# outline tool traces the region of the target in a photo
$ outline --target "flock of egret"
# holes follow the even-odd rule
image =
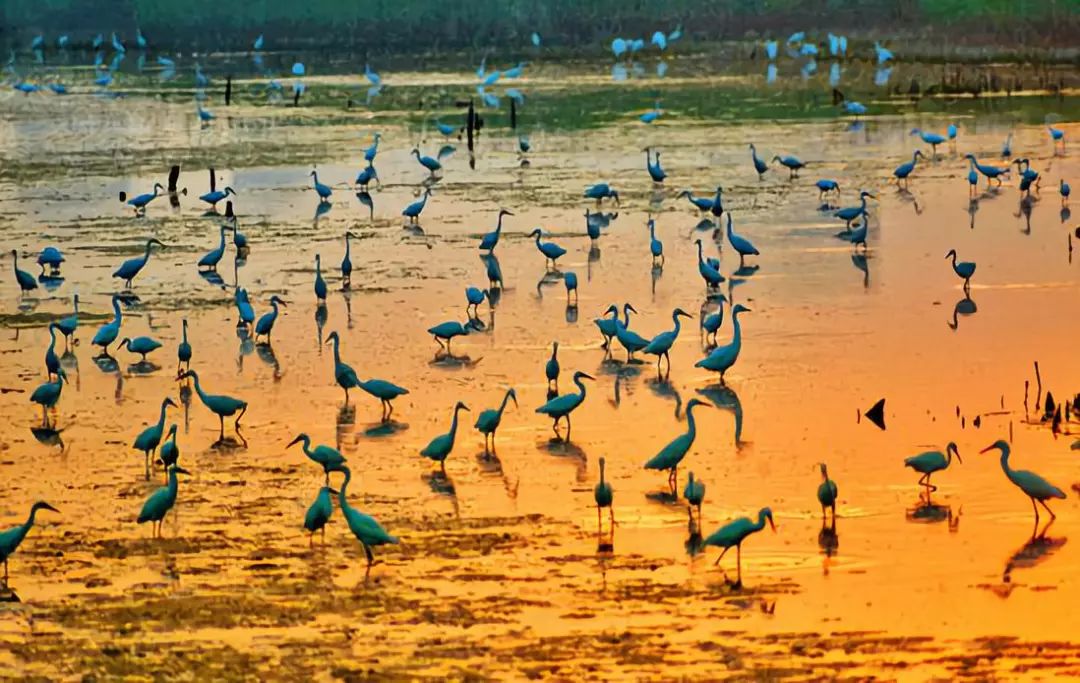
[[[399,542],[374,519],[351,506],[346,497],[352,474],[343,455],[331,446],[313,445],[308,434],[300,433],[289,445],[302,444],[304,454],[321,469],[325,479],[302,524],[311,535],[324,531],[332,515],[335,494],[349,529],[365,550],[369,568],[374,560],[372,547]],[[136,521],[153,523],[155,536],[178,497],[178,475],[189,473],[181,466],[175,423],[166,429],[168,409],[176,405],[169,397],[162,401],[157,421],[137,435],[132,446],[144,455],[145,478],[160,463],[167,483],[147,499]],[[718,373],[721,383],[739,358],[743,343],[741,316],[752,311],[740,303],[730,308],[731,341],[716,345],[716,335],[723,326],[725,297],[716,290],[726,280],[719,258],[706,257],[702,240],[696,240],[698,272],[717,310],[700,321],[700,327],[713,340],[713,348],[693,366]],[[671,373],[671,353],[685,320],[695,317],[678,307],[671,312],[672,328],[647,338],[631,327],[632,304],[613,304],[595,322],[608,355],[616,341],[625,349],[627,362],[635,362],[634,353],[655,356],[658,370]],[[544,368],[549,398],[534,411],[551,418],[556,439],[570,441],[572,413],[584,403],[592,376],[582,370],[571,373],[576,391],[559,394],[560,365],[556,341]],[[177,382],[190,382],[203,405],[219,419],[219,439],[224,439],[226,418],[232,418],[237,432],[250,404],[241,398],[207,392],[192,361],[198,357],[184,319],[177,354]],[[79,327],[79,298],[75,296],[73,313],[52,323],[45,361],[48,380],[33,391],[29,400],[41,406],[45,423],[59,402],[67,376],[56,355],[57,332],[70,344]],[[384,379],[362,380],[342,358],[342,339],[335,330],[322,341],[333,346],[333,381],[342,389],[347,403],[350,389],[358,389],[381,401],[383,422],[391,421],[394,400],[410,391]],[[686,406],[687,430],[642,464],[645,469],[667,472],[671,496],[678,497],[678,470],[693,447],[697,432],[695,409],[707,405],[694,398]],[[734,231],[732,213],[723,206],[723,188],[717,186],[711,198],[685,190],[681,192],[695,210],[726,219],[724,236],[743,267],[746,258],[762,256],[749,238]],[[986,449],[1001,451],[1001,465],[1008,480],[1030,498],[1038,520],[1039,504],[1049,513],[1048,499],[1065,497],[1063,491],[1032,472],[1010,469],[1010,444],[999,440]],[[756,515],[731,522],[703,539],[703,545],[721,548],[720,558],[734,546],[741,582],[741,544],[752,534],[774,524],[772,510],[765,506]],[[452,340],[474,332],[477,309],[491,293],[471,285],[465,289],[469,320],[441,322],[426,329],[444,352],[450,355]],[[857,205],[829,210],[844,226],[841,238],[866,249],[871,191],[862,190]],[[236,288],[235,300],[240,322],[268,344],[285,299],[270,297],[271,310],[256,320],[246,289]],[[920,150],[891,173],[897,183],[910,183],[920,159],[937,160],[937,146],[956,143],[958,129],[951,124],[944,135],[916,128],[910,132],[932,148],[927,156]],[[451,409],[449,431],[433,438],[418,454],[444,467],[457,442],[460,413],[471,409],[460,401]],[[904,464],[922,475],[918,483],[933,491],[929,476],[949,467],[953,455],[961,462],[957,446],[951,442],[944,452],[926,452],[904,460]],[[793,182],[809,166],[793,154],[775,154],[767,164],[750,143],[750,176],[761,180],[777,163]],[[518,402],[517,392],[509,387],[498,407],[482,410],[473,426],[484,436],[485,452],[495,450],[495,438],[509,401]],[[226,233],[232,231],[238,252],[248,249],[246,236],[241,244],[234,215],[218,228],[217,245],[195,263],[199,270],[214,270],[227,251]],[[124,294],[112,295],[113,319],[96,329],[91,342],[106,356],[122,331]],[[33,505],[27,522],[0,534],[0,556],[6,564],[33,525],[37,511],[56,509],[41,501]],[[166,248],[160,240],[148,239],[142,256],[124,261],[113,274],[129,291],[148,264],[155,247]],[[599,525],[605,507],[614,526],[614,490],[605,477],[605,458],[600,459],[600,480],[594,491]],[[966,154],[973,186],[981,175],[999,186],[1012,169],[979,162],[973,154]],[[823,463],[817,495],[824,516],[829,509],[835,521],[838,489]],[[541,227],[528,233],[548,269],[569,251],[553,241],[544,241]],[[355,180],[361,189],[379,178],[374,166],[382,135],[377,133],[363,155],[366,165]],[[120,339],[121,348],[144,359],[162,348],[162,342],[147,336]],[[706,484],[690,471],[683,495],[690,509],[701,512]],[[603,201],[620,202],[619,191],[602,181],[586,188],[581,197],[602,206]],[[491,255],[498,247],[509,211],[499,210],[495,229],[482,236],[478,248]],[[653,268],[662,267],[666,256],[654,219],[648,220],[649,247]],[[670,178],[660,164],[661,150],[647,149],[645,169],[652,183],[661,184]],[[1024,193],[1038,191],[1039,175],[1025,158],[1015,161]],[[946,255],[966,292],[977,267],[973,262],[959,261],[955,249]],[[58,249],[50,246],[41,251],[36,263],[55,275],[66,261]],[[19,268],[19,250],[12,250],[15,283],[24,295],[38,286],[34,276]],[[316,255],[313,294],[317,305],[324,304],[329,293],[320,255]],[[139,217],[165,189],[156,182],[151,192],[125,200]],[[212,209],[239,194],[230,187],[212,189],[198,198]],[[428,186],[419,199],[400,212],[410,223],[417,223],[432,193]],[[442,163],[414,147],[411,153],[432,178],[444,172]],[[348,232],[340,276],[346,288],[355,269]],[[823,177],[814,183],[820,200],[841,192],[838,180]],[[334,191],[311,170],[312,186],[320,203],[328,202]],[[644,42],[618,40],[611,46],[617,57],[643,48]],[[562,274],[569,298],[577,295],[578,277],[570,272]],[[586,209],[587,236],[596,240],[601,226]],[[657,32],[651,43],[663,50],[677,35]],[[1064,132],[1049,129],[1054,148],[1064,147]],[[488,276],[493,289],[502,281],[488,261]],[[1061,178],[1059,188],[1063,203],[1068,201],[1070,186]],[[330,486],[333,472],[344,476],[337,490]],[[520,75],[523,64],[502,73],[506,78]],[[443,135],[453,135],[457,128],[438,123]],[[366,75],[375,84],[379,76],[367,68]]]

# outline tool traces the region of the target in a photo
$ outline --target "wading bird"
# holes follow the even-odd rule
[[[411,224],[416,224],[419,217],[426,205],[427,201],[431,194],[431,189],[426,189],[422,196],[421,200],[411,203],[402,211],[402,215],[409,218]]]
[[[865,190],[860,192],[860,205],[855,207],[847,207],[836,210],[833,215],[837,218],[845,221],[847,230],[850,230],[852,222],[862,216],[867,214],[867,199],[877,197],[873,194]]]
[[[611,485],[605,479],[606,458],[600,457],[598,462],[599,466],[599,480],[594,489],[594,499],[597,508],[598,524],[598,534],[602,529],[602,521],[601,510],[606,507],[609,512],[610,531],[613,533],[615,524],[613,508],[613,490]]]
[[[224,418],[238,413],[234,423],[234,428],[239,434],[240,421],[246,412],[248,405],[245,401],[225,395],[214,395],[205,393],[201,386],[198,374],[193,370],[188,370],[179,376],[179,381],[189,377],[193,379],[196,392],[205,406],[219,417],[220,428],[219,435],[219,440],[224,440]]]
[[[613,199],[618,206],[619,202],[619,195],[617,191],[606,183],[600,183],[587,187],[584,193],[584,198],[595,199],[598,206],[601,205],[603,199],[608,198]]]
[[[483,235],[478,249],[489,251],[489,254],[498,244],[501,234],[502,224],[504,216],[513,216],[511,212],[500,208],[498,216],[496,229]]]
[[[445,461],[452,451],[455,441],[459,418],[459,412],[462,410],[469,411],[469,409],[464,403],[459,401],[455,406],[450,429],[448,433],[440,435],[432,439],[426,447],[420,451],[420,455],[439,463],[442,470],[445,471]]]
[[[946,142],[946,138],[939,134],[922,130],[918,128],[910,130],[910,135],[917,135],[922,139],[924,143],[931,145],[932,149],[932,157],[936,157],[936,148],[937,146]]]
[[[675,308],[672,314],[672,318],[674,325],[674,329],[657,334],[642,350],[644,353],[657,356],[657,368],[659,373],[662,360],[667,360],[668,371],[670,372],[670,362],[669,351],[677,339],[681,328],[679,317],[693,318],[693,316],[679,308]]]
[[[180,374],[180,367],[185,365],[185,369],[190,369],[190,364],[192,356],[192,348],[188,340],[188,323],[186,318],[182,320],[182,340],[178,346],[177,355],[178,353],[178,365],[177,374]]]
[[[748,239],[733,232],[731,212],[727,213],[727,236],[729,241],[732,246],[740,256],[740,267],[744,264],[745,255],[759,255],[760,253]]]
[[[50,246],[43,249],[37,258],[37,263],[41,268],[42,275],[44,275],[47,266],[53,274],[57,273],[65,259],[60,251],[55,247]]]
[[[319,182],[317,171],[313,170],[309,175],[313,178],[313,187],[320,199],[320,202],[327,202],[332,194],[332,190],[329,186]]]
[[[38,386],[30,396],[30,401],[41,405],[43,410],[43,423],[48,424],[48,415],[47,411],[56,405],[61,395],[64,382],[67,379],[65,371],[61,368],[57,368],[55,381],[47,382]]]
[[[92,345],[102,347],[102,356],[108,356],[108,346],[112,344],[118,337],[122,321],[121,299],[119,295],[113,295],[112,299],[112,303],[114,315],[113,320],[99,328],[92,339]]]
[[[464,324],[453,321],[447,321],[439,324],[428,329],[428,333],[432,334],[435,341],[445,350],[447,354],[450,354],[450,346],[452,338],[459,336],[464,336],[468,335],[471,328],[468,323]],[[445,345],[442,341],[445,340]]]
[[[479,318],[478,307],[484,301],[487,295],[485,291],[476,287],[471,286],[466,288],[465,292],[467,301],[467,317],[472,318]]]
[[[572,271],[568,271],[564,274],[563,279],[567,294],[567,305],[571,306],[571,295],[573,298],[573,306],[576,306],[578,302],[578,279],[576,274]]]
[[[677,468],[688,453],[693,444],[696,437],[696,423],[693,412],[695,407],[708,405],[693,397],[687,404],[686,409],[687,424],[688,428],[686,433],[679,435],[644,464],[644,469],[662,471],[668,471],[668,484],[673,496],[677,490]]]
[[[557,438],[570,442],[571,426],[570,414],[583,403],[586,396],[586,388],[582,381],[584,379],[595,380],[595,378],[582,371],[577,371],[573,377],[573,382],[578,388],[580,392],[561,395],[548,401],[543,405],[536,409],[537,413],[544,414],[554,419],[553,428]],[[565,417],[567,425],[567,431],[564,438],[558,433],[558,422]]]
[[[72,315],[62,319],[56,323],[58,329],[65,337],[69,341],[73,340],[73,336],[78,327],[79,321],[79,295],[76,293],[73,298],[73,313]]]
[[[483,434],[485,438],[485,454],[495,451],[495,434],[501,422],[502,416],[509,400],[513,399],[516,409],[518,406],[516,392],[512,387],[506,393],[498,409],[488,409],[483,411],[479,414],[474,427]]]
[[[144,214],[148,204],[159,196],[164,192],[164,188],[159,183],[155,183],[152,193],[145,193],[131,198],[127,200],[127,204],[133,207],[136,214]]]
[[[60,360],[55,350],[56,342],[56,333],[58,329],[56,323],[51,323],[48,328],[50,336],[50,343],[46,350],[45,359],[45,363],[47,371],[47,379],[51,379],[58,371],[60,367]]]
[[[113,273],[113,277],[123,279],[127,288],[131,288],[133,280],[147,263],[150,257],[152,245],[156,244],[164,248],[164,244],[155,238],[151,238],[146,243],[144,254],[140,257],[124,261],[118,269]]]
[[[201,257],[197,264],[199,269],[206,269],[209,271],[216,271],[218,265],[224,254],[226,245],[225,236],[225,232],[232,227],[225,225],[220,225],[220,238],[219,245],[215,248]]]
[[[965,158],[969,160],[970,164],[970,168],[975,169],[987,179],[987,187],[990,187],[990,180],[995,180],[998,186],[1002,185],[1000,176],[1009,174],[1009,167],[1001,168],[986,164],[980,164],[973,154],[966,154]]]
[[[655,229],[655,222],[651,217],[647,224],[650,236],[650,251],[652,258],[652,263],[653,267],[659,266],[662,267],[664,262],[663,248],[663,244],[660,240],[656,238]],[[659,259],[660,263],[658,265],[656,260]]]
[[[688,480],[683,492],[683,495],[688,504],[691,517],[693,508],[697,508],[699,522],[701,517],[701,508],[705,493],[705,484],[696,478],[692,471],[688,473]]]
[[[159,452],[159,459],[165,470],[167,477],[168,468],[177,464],[180,456],[180,450],[176,442],[178,428],[176,424],[172,424],[168,430],[166,440],[161,444]]]
[[[716,297],[718,305],[716,312],[704,317],[702,321],[702,327],[707,337],[711,337],[711,342],[715,347],[716,343],[716,335],[723,322],[724,304],[728,301],[725,295],[721,294]]]
[[[152,522],[154,537],[159,537],[161,533],[161,526],[166,515],[175,505],[178,493],[178,474],[184,474],[191,475],[188,471],[178,466],[174,465],[168,469],[168,482],[166,486],[158,489],[146,500],[137,519],[137,523],[142,524],[146,522]]]
[[[815,182],[815,186],[819,191],[819,201],[824,200],[826,194],[835,192],[838,198],[840,194],[840,187],[836,180],[829,179],[820,179]]]
[[[18,268],[18,251],[12,248],[11,252],[13,259],[14,272],[16,281],[23,295],[37,288],[37,283],[34,277],[29,273]]]
[[[695,243],[697,247],[698,255],[698,270],[700,275],[705,282],[708,288],[717,288],[725,279],[716,267],[704,259],[703,254],[702,239],[696,239]]]
[[[326,283],[321,274],[321,256],[316,253],[315,260],[315,269],[314,292],[318,302],[325,303],[328,292],[328,289]]]
[[[277,319],[279,315],[279,306],[287,306],[286,302],[274,294],[270,299],[271,311],[262,315],[255,325],[255,337],[264,336],[266,344],[270,344],[272,331]]]
[[[612,338],[616,336],[619,323],[619,309],[615,304],[611,304],[605,312],[605,316],[610,315],[610,318],[604,317],[594,319],[594,323],[600,331],[604,339],[602,347],[609,351]],[[629,304],[625,304],[627,308],[632,309]]]
[[[541,254],[545,256],[545,266],[547,266],[547,262],[551,261],[551,267],[555,269],[557,259],[566,254],[566,249],[553,242],[540,242],[541,232],[541,228],[536,228],[527,236],[535,239],[536,247]]]
[[[200,196],[199,199],[216,209],[217,203],[227,198],[230,194],[236,197],[236,192],[230,187],[226,186],[223,190],[213,190]]]
[[[646,148],[646,168],[650,177],[654,183],[662,183],[667,176],[660,164],[660,153],[658,150],[655,154],[655,164],[650,158],[650,152],[649,148]]]
[[[823,521],[826,516],[826,509],[831,509],[834,521],[836,517],[836,502],[838,495],[838,488],[835,482],[829,478],[826,463],[820,463],[819,466],[822,477],[822,481],[817,490],[817,498],[822,508]]]
[[[632,306],[624,307],[626,318],[625,323],[616,325],[616,338],[627,352],[627,363],[633,362],[633,354],[643,349],[648,345],[649,341],[629,329],[629,312],[632,311],[636,313],[636,311]]]
[[[552,347],[552,353],[550,358],[545,364],[545,375],[547,379],[548,390],[552,388],[554,382],[554,389],[557,393],[558,387],[558,379],[560,372],[560,367],[558,359],[558,342],[554,341]]]
[[[3,586],[7,590],[9,579],[9,569],[8,565],[9,559],[19,547],[35,523],[36,515],[39,510],[47,510],[60,513],[55,507],[43,501],[38,501],[33,504],[26,522],[8,529],[0,533],[0,559],[4,564],[4,577]]]
[[[341,467],[345,465],[346,459],[337,449],[321,444],[312,449],[310,436],[305,433],[301,433],[288,444],[287,448],[302,442],[303,453],[311,460],[323,468],[327,485],[329,485],[329,476],[331,471],[340,471]]]
[[[692,191],[688,190],[682,190],[677,196],[679,199],[685,197],[691,204],[701,212],[708,212],[712,210],[713,204],[713,199],[706,197],[695,197]]]
[[[741,304],[737,304],[732,308],[731,315],[733,327],[733,334],[732,341],[726,345],[717,347],[705,358],[695,363],[695,367],[699,367],[714,371],[720,372],[721,383],[724,384],[724,375],[736,362],[740,353],[742,344],[741,325],[738,317],[740,313],[751,311]]]
[[[161,342],[146,336],[141,336],[131,339],[125,338],[120,341],[120,346],[125,348],[130,353],[136,353],[141,355],[140,363],[147,363],[146,355],[156,350],[162,346]]]
[[[797,177],[798,173],[801,169],[806,167],[806,164],[794,156],[780,156],[778,155],[773,157],[773,162],[777,162],[789,169],[789,178],[793,178]]]
[[[1040,518],[1036,501],[1050,514],[1052,520],[1057,517],[1048,506],[1046,501],[1053,498],[1066,499],[1066,494],[1061,490],[1036,473],[1024,470],[1013,470],[1008,463],[1011,451],[1010,446],[1006,440],[998,440],[980,452],[984,453],[996,449],[1000,451],[1000,464],[1007,478],[1025,494],[1031,499],[1037,525]]]
[[[954,442],[948,442],[945,453],[938,451],[928,451],[905,459],[904,464],[922,475],[918,481],[919,485],[923,485],[930,491],[936,491],[937,487],[930,484],[930,478],[933,473],[944,470],[951,464],[951,458],[955,453],[958,462],[963,464],[957,446]]]
[[[911,161],[900,165],[892,172],[895,178],[898,186],[902,180],[906,188],[908,185],[911,173],[914,171],[918,158],[924,156],[920,150],[915,150]]]
[[[339,493],[327,485],[320,488],[315,500],[305,514],[304,527],[309,533],[309,547],[313,547],[313,538],[316,532],[321,531],[325,543],[325,527],[332,515],[333,507],[331,495],[335,495]]]
[[[158,421],[145,429],[138,435],[133,443],[133,448],[144,453],[146,479],[149,479],[151,457],[157,449],[161,441],[164,430],[167,409],[177,405],[171,398],[167,398],[162,401]]]
[[[731,547],[735,547],[737,551],[737,578],[733,585],[737,587],[741,586],[741,545],[749,535],[760,531],[764,528],[766,519],[775,533],[776,529],[771,509],[766,507],[759,511],[756,523],[745,517],[740,518],[724,526],[703,540],[703,546],[715,546],[723,549],[715,564],[718,565],[726,553]]]
[[[422,156],[418,148],[413,148],[412,153],[420,164],[427,170],[432,177],[443,168],[441,164],[438,160],[428,156]]]
[[[957,276],[964,280],[964,290],[967,291],[970,289],[970,280],[976,270],[976,264],[973,262],[957,262],[957,255],[955,249],[951,249],[944,258],[952,258],[952,268]]]
[[[768,164],[762,159],[758,157],[755,146],[752,142],[749,146],[753,165],[756,172],[759,176],[759,180],[763,179],[764,175],[768,170]]]
[[[346,467],[342,467],[345,478],[339,490],[339,504],[350,530],[362,545],[368,561],[368,570],[375,563],[371,548],[379,545],[400,543],[398,538],[389,534],[374,518],[355,509],[347,501],[347,487],[351,480],[351,471]]]

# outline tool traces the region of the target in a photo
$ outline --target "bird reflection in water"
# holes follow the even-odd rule
[[[144,360],[131,364],[129,364],[126,370],[129,375],[147,375],[161,370],[161,366],[154,363],[148,360]]]
[[[256,354],[264,363],[272,368],[273,372],[272,378],[275,383],[280,381],[282,375],[279,362],[271,344],[267,343],[260,343],[255,346]]]
[[[836,519],[834,515],[828,523],[824,517],[818,536],[818,544],[821,551],[825,558],[823,565],[823,574],[828,575],[830,570],[831,558],[837,555],[839,546],[839,540],[836,525]]]
[[[1021,199],[1019,205],[1017,213],[1013,214],[1016,218],[1023,216],[1025,219],[1025,226],[1021,232],[1026,235],[1031,235],[1031,216],[1033,204],[1033,199],[1025,197]]]
[[[328,318],[328,312],[326,304],[319,304],[316,309],[314,315],[317,331],[317,337],[316,341],[320,356],[322,354],[323,338],[323,330]]]
[[[1037,521],[1030,538],[1008,558],[1004,568],[1002,580],[1003,586],[994,589],[995,593],[1003,598],[1007,598],[1016,586],[1011,579],[1014,569],[1028,569],[1033,568],[1047,560],[1068,542],[1066,537],[1051,538],[1047,533],[1055,520],[1050,519],[1040,532]]]
[[[706,398],[718,408],[732,413],[734,417],[734,442],[737,448],[742,447],[743,409],[738,394],[731,387],[724,385],[713,385],[697,389],[698,394]]]
[[[54,446],[58,448],[61,454],[66,454],[67,448],[62,437],[62,433],[66,428],[60,429],[47,425],[37,427],[31,427],[31,431],[34,438],[43,445],[52,447]]]
[[[949,530],[953,533],[957,532],[962,512],[962,506],[954,513],[951,505],[942,505],[933,503],[930,491],[922,491],[915,505],[905,510],[905,519],[909,522],[916,523],[935,524],[947,521]]]
[[[447,473],[443,470],[437,470],[421,475],[421,479],[426,483],[434,494],[446,497],[451,502],[453,509],[455,518],[460,518],[460,504],[457,495],[456,487],[453,481]]]
[[[576,299],[575,302],[566,304],[565,315],[565,319],[567,323],[572,324],[576,323],[578,320],[579,311]],[[476,320],[482,325],[484,324],[480,321]]]
[[[356,196],[361,205],[368,207],[369,211],[369,220],[373,220],[374,205],[372,195],[366,191],[358,191]]]
[[[869,288],[869,270],[868,265],[869,257],[868,253],[855,251],[851,255],[851,261],[855,268],[863,273],[863,282],[864,288]]]
[[[951,320],[946,323],[954,331],[958,329],[958,316],[969,316],[975,314],[977,311],[976,303],[970,297],[970,293],[965,293],[965,296],[955,304]]]
[[[666,377],[649,378],[645,382],[646,386],[658,397],[666,399],[673,399],[675,403],[674,414],[676,421],[683,421],[682,410],[683,401],[677,389],[668,381]]]

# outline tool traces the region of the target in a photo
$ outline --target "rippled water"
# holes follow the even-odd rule
[[[21,299],[6,261],[2,289],[0,516],[13,525],[37,498],[54,503],[11,561],[11,585],[21,600],[2,606],[0,666],[43,677],[186,670],[201,678],[228,676],[601,676],[614,669],[641,676],[738,675],[1031,676],[1080,674],[1074,603],[1080,556],[1068,539],[1079,522],[1075,439],[1040,424],[1033,363],[1058,401],[1080,391],[1076,343],[1080,276],[1067,239],[1077,224],[1060,206],[1056,182],[1079,177],[1075,157],[1054,155],[1043,125],[1014,125],[1007,105],[983,118],[961,101],[851,125],[834,119],[713,122],[671,110],[652,128],[626,114],[616,126],[547,130],[522,115],[534,146],[523,168],[514,136],[497,128],[484,131],[473,170],[458,140],[417,228],[405,228],[399,211],[418,196],[426,175],[408,153],[418,141],[429,155],[444,143],[404,123],[410,112],[235,105],[201,128],[189,105],[134,95],[121,100],[4,97],[0,226],[27,271],[42,246],[56,244],[66,255],[61,286]],[[724,241],[725,296],[753,310],[743,316],[744,350],[726,385],[692,364],[706,352],[696,324],[709,309],[696,267],[695,237],[715,256],[714,232],[676,191],[687,186],[702,195],[719,183],[738,230],[762,251],[742,269]],[[698,438],[683,467],[707,483],[703,532],[768,504],[779,525],[746,541],[741,590],[727,585],[713,549],[697,553],[684,502],[665,499],[666,477],[641,465],[686,427],[684,407],[695,396],[711,405],[697,412]],[[349,499],[402,538],[402,545],[375,549],[380,562],[365,576],[365,556],[336,511],[323,544],[310,548],[301,521],[324,476],[289,441],[301,431],[344,452],[355,474]],[[133,441],[168,395],[177,400],[181,461],[190,471],[160,541],[134,522],[143,500],[160,482],[146,482]],[[121,284],[108,275],[152,235],[166,243],[137,278],[121,336],[151,335],[165,342],[149,370],[120,349],[115,367],[95,362],[89,340]],[[673,307],[691,311],[663,379],[652,363],[606,359],[592,319],[628,300],[640,313],[631,326],[646,337],[670,328]],[[465,320],[464,287],[487,282],[476,245],[502,206],[513,212],[496,253],[506,282],[496,305],[479,307],[484,330],[454,341],[455,358],[441,357],[425,329],[444,320]],[[76,291],[83,302],[78,345],[62,358],[71,380],[53,417],[60,433],[45,433],[27,395],[43,380],[47,321],[68,314]],[[963,152],[994,158],[1008,131],[1045,180],[1027,211],[1013,180],[969,203]],[[199,206],[210,163],[230,187],[252,254],[237,264],[231,244],[214,283],[193,264],[216,243],[219,218]],[[217,445],[217,419],[174,380],[175,349],[184,317],[204,388],[248,400],[241,436]],[[1070,493],[1050,530],[1033,533],[1030,503],[1004,478],[995,456],[977,453],[999,437],[1013,440],[1013,467],[1034,469]],[[547,398],[542,366],[558,340],[564,392],[577,369],[597,376],[575,417],[571,444],[553,442],[549,421],[533,411]],[[819,207],[814,179],[839,179],[847,206],[860,187],[877,188],[866,255],[833,236],[843,226]],[[379,402],[354,390],[347,406],[333,379],[332,350],[320,340],[338,330],[344,357],[361,375],[407,386],[389,427],[379,423]],[[962,127],[956,148],[917,170],[908,193],[885,183],[889,170],[911,157],[913,125],[942,130],[950,119]],[[246,286],[260,315],[274,293],[288,300],[268,348],[237,336],[233,289]],[[928,505],[902,459],[952,440],[965,460],[933,478],[939,488]],[[623,202],[596,244],[585,235],[583,186],[602,179],[618,186]],[[372,218],[349,187],[374,129],[383,132]],[[469,406],[444,478],[418,451],[447,426],[456,400]],[[536,226],[568,250],[558,269],[577,273],[581,284],[576,308],[527,235]],[[138,219],[115,196],[146,191],[181,163],[179,206],[160,198]],[[471,423],[513,386],[521,408],[508,407],[491,460]],[[598,535],[591,493],[601,456],[615,491],[615,536]],[[798,180],[773,170],[758,182],[748,162],[749,140],[765,155],[795,153],[810,164]],[[835,535],[824,529],[815,497],[822,460],[841,490]],[[951,248],[979,265],[968,299],[942,256]],[[653,189],[642,164],[646,144],[661,148],[667,187]],[[343,292],[338,271],[345,230],[353,231],[353,287]],[[311,289],[316,253],[332,290],[322,318]],[[647,218],[654,217],[666,257],[662,271],[650,268]],[[322,212],[307,176],[314,164],[335,195]],[[884,396],[886,431],[858,416]],[[554,96],[583,86],[570,80],[542,84]],[[1039,98],[1049,109],[1076,103]],[[400,76],[420,88],[428,75]]]

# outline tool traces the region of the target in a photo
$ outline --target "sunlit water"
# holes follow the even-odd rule
[[[255,671],[278,676],[378,675],[593,676],[613,665],[644,675],[805,672],[866,674],[903,660],[925,675],[1032,675],[1032,665],[1062,676],[1080,670],[1075,611],[1080,553],[1067,541],[1079,523],[1075,436],[1054,436],[1036,408],[1035,360],[1044,386],[1060,401],[1080,389],[1076,344],[1080,277],[1067,237],[1077,224],[1060,207],[1057,178],[1080,178],[1074,157],[1054,155],[1043,125],[1011,126],[1008,110],[985,119],[959,113],[960,139],[916,171],[907,193],[884,181],[914,150],[913,124],[943,131],[948,115],[885,117],[854,128],[840,120],[712,123],[671,110],[651,128],[622,113],[618,124],[580,132],[546,129],[522,115],[534,147],[524,168],[508,130],[485,130],[471,171],[463,140],[448,158],[418,228],[405,228],[399,211],[417,197],[427,174],[408,153],[417,142],[431,155],[445,142],[395,122],[408,114],[237,105],[203,128],[189,105],[135,96],[111,102],[86,94],[61,100],[4,95],[0,227],[26,270],[47,243],[64,251],[63,284],[20,299],[7,259],[3,279],[0,511],[6,524],[22,520],[34,499],[54,504],[11,561],[11,585],[23,602],[3,607],[0,666],[47,677],[170,669],[177,655],[200,678]],[[744,267],[723,240],[726,298],[746,306],[743,354],[722,388],[715,375],[692,366],[706,352],[697,322],[708,311],[693,239],[716,256],[716,234],[676,190],[706,194],[719,183],[739,231],[762,251]],[[742,590],[728,586],[713,549],[695,553],[685,503],[665,500],[666,475],[642,470],[642,463],[686,428],[684,405],[695,396],[711,405],[697,411],[699,437],[682,466],[707,483],[702,532],[770,505],[779,525],[745,542]],[[349,499],[402,538],[365,577],[364,553],[337,512],[313,550],[300,523],[324,476],[289,440],[301,431],[344,452],[355,475]],[[134,522],[143,500],[162,479],[147,483],[133,441],[168,395],[183,404],[168,417],[180,425],[181,461],[190,471],[160,541]],[[95,362],[89,341],[122,284],[109,275],[152,235],[166,243],[137,278],[121,336],[151,335],[165,343],[149,370],[115,347],[117,367]],[[693,313],[673,350],[670,375],[660,379],[651,357],[628,365],[621,346],[606,360],[593,319],[627,300],[639,311],[631,326],[647,338],[670,327],[675,306]],[[506,283],[496,305],[479,307],[485,330],[452,342],[456,358],[441,357],[427,327],[465,318],[464,286],[487,283],[477,244],[502,207],[513,211],[496,252]],[[68,314],[76,291],[83,302],[78,344],[62,360],[71,380],[53,417],[60,434],[44,433],[29,394],[43,379],[47,321]],[[214,282],[197,274],[195,261],[217,244],[219,219],[199,205],[211,162],[233,197],[252,254],[237,264],[231,243]],[[1015,150],[1044,175],[1028,212],[1013,179],[969,202],[964,152],[994,160],[1009,129]],[[998,438],[1012,438],[1014,467],[1033,469],[1069,492],[1051,529],[1034,533],[1030,504],[982,449]],[[547,398],[543,365],[558,340],[564,393],[576,369],[597,376],[573,421],[572,443],[553,442],[550,421],[533,412]],[[249,401],[238,440],[229,420],[220,445],[217,418],[175,381],[175,350],[185,316],[204,388]],[[821,176],[839,179],[847,206],[862,187],[878,189],[866,254],[834,236],[843,225],[822,210],[812,183]],[[353,390],[347,407],[334,380],[328,332],[339,331],[344,359],[363,377],[382,377],[409,388],[384,427],[377,400]],[[260,315],[274,293],[288,300],[268,348],[237,336],[233,290],[246,286]],[[940,488],[927,503],[902,459],[955,440],[965,461],[933,477]],[[585,236],[583,187],[602,179],[619,188],[623,203],[597,243]],[[417,452],[448,425],[456,400],[469,405],[444,477]],[[350,188],[374,129],[383,131],[372,219]],[[527,235],[536,226],[569,251],[557,264],[581,282],[576,308]],[[179,207],[160,198],[138,219],[115,197],[147,191],[181,163]],[[499,402],[509,386],[518,390],[497,435],[497,459],[485,459],[474,416]],[[615,537],[598,536],[592,494],[601,455],[615,491]],[[749,141],[765,156],[794,152],[810,165],[794,182],[776,166],[759,182],[749,164]],[[835,536],[823,530],[815,493],[823,460],[841,490]],[[968,300],[943,256],[951,249],[979,265]],[[641,149],[659,147],[669,177],[664,190],[651,187]],[[338,271],[346,229],[354,232],[352,289],[343,292]],[[322,321],[311,289],[317,252],[331,291]],[[666,257],[662,270],[650,267],[647,218],[654,217]],[[310,184],[311,161],[335,195],[322,212]],[[886,431],[857,418],[879,399],[886,398]],[[731,336],[729,309],[719,339]]]

